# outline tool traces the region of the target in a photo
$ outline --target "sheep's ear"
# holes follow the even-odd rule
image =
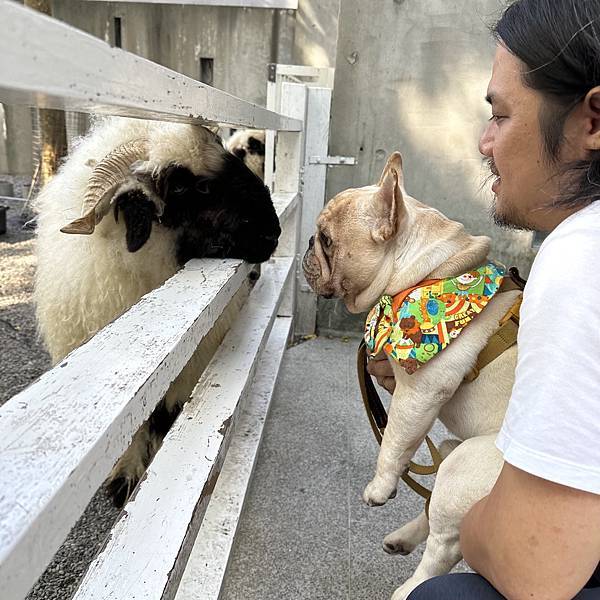
[[[146,243],[150,236],[152,228],[152,223],[156,216],[156,208],[153,202],[140,190],[134,189],[123,193],[116,198],[114,203],[115,207],[114,209],[115,219],[118,223],[119,212],[123,215],[126,228],[126,242],[128,251],[132,252],[136,252]]]

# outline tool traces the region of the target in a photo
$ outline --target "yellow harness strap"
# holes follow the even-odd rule
[[[507,350],[517,342],[520,314],[520,309],[522,301],[522,295],[520,295],[500,322],[501,328],[489,339],[487,344],[478,357],[476,364],[467,376],[465,376],[465,381],[470,382],[474,381],[478,377],[481,370]]]

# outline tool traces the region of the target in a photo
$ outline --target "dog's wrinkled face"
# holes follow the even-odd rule
[[[317,221],[317,232],[311,240],[303,261],[303,268],[308,283],[317,294],[330,298],[335,297],[343,299],[350,312],[362,312],[373,297],[378,297],[390,276],[394,265],[393,247],[395,239],[407,216],[401,191],[402,173],[402,161],[399,153],[394,153],[388,161],[378,185],[346,190],[334,197],[322,211]]]

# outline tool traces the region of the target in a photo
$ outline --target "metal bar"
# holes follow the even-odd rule
[[[213,124],[222,123],[238,126],[286,131],[301,131],[302,121],[279,115],[130,53],[111,47],[101,40],[9,0],[0,0],[0,22],[11,25],[4,28],[0,40],[0,102],[66,110],[164,120]]]
[[[311,165],[325,165],[329,166],[340,165],[349,165],[351,166],[356,165],[356,161],[355,157],[335,156],[310,156],[308,162]]]
[[[332,90],[328,88],[316,87],[309,87],[305,135],[306,140],[305,145],[307,161],[304,174],[303,205],[300,239],[300,256],[305,251],[310,237],[314,234],[317,218],[324,205],[327,168],[326,163],[318,162],[313,159],[327,156],[329,139],[329,130]],[[295,317],[295,335],[313,335],[316,329],[317,299],[312,290],[306,291],[306,281],[303,273],[299,273],[299,286]]]

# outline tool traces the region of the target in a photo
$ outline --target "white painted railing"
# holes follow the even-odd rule
[[[276,256],[260,268],[261,277],[251,290],[250,277],[257,268],[237,260],[195,260],[34,383],[0,408],[0,599],[21,600],[36,581],[116,461],[233,298],[246,293],[246,304],[199,380],[188,402],[112,531],[106,546],[91,566],[75,596],[79,600],[106,600],[218,598],[283,352],[293,329],[299,280],[298,261],[302,223],[302,179],[312,142],[307,135],[316,103],[321,101],[320,138],[330,95],[297,79],[279,82],[276,103],[271,97],[268,111],[121,50],[9,0],[0,0],[0,22],[5,25],[0,40],[0,102],[187,122],[255,127],[277,131],[277,167],[270,185],[283,232]],[[270,135],[268,150],[272,157],[274,137]]]

